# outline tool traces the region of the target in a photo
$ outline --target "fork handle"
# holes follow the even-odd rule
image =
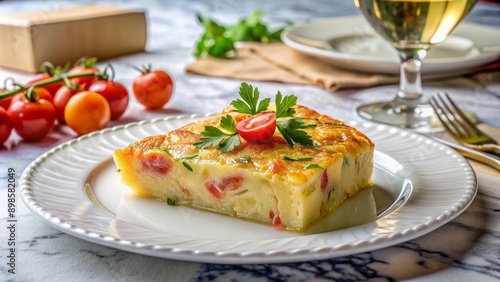
[[[468,148],[439,138],[432,137],[437,141],[450,147],[457,151],[459,153],[466,157],[480,162],[490,166],[500,171],[500,158],[492,154],[488,154]]]
[[[500,155],[500,145],[494,144],[484,144],[480,146],[482,146],[484,151],[492,153],[496,155]]]

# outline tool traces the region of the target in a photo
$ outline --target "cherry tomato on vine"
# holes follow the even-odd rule
[[[39,82],[53,78],[52,76],[46,73],[41,73],[36,75],[24,84],[26,84],[26,86],[29,86]],[[42,87],[45,89],[53,96],[59,88],[63,86],[63,82],[56,82],[58,83],[53,83]]]
[[[0,107],[6,110],[7,110],[10,105],[12,98],[12,96],[11,96],[7,98],[5,98],[0,100]],[[3,92],[2,88],[1,90],[0,88],[0,92]]]
[[[82,58],[77,62],[75,66],[70,69],[68,73],[70,75],[82,73],[87,73],[92,72],[96,73],[100,72],[100,69],[95,66],[96,62],[96,58]],[[72,78],[69,82],[81,85],[84,89],[84,90],[88,90],[92,83],[96,81],[97,81],[98,78],[94,76],[89,77]]]
[[[161,108],[171,99],[173,91],[173,80],[169,74],[162,70],[151,70],[150,66],[141,70],[141,75],[135,78],[132,85],[133,93],[137,101],[143,105],[148,109],[157,109]]]
[[[241,121],[236,124],[236,129],[239,135],[244,139],[250,143],[264,144],[272,141],[274,133],[276,129],[276,116],[274,112],[262,112],[255,115],[249,117]]]
[[[44,99],[50,102],[51,103],[53,103],[53,97],[49,92],[47,89],[41,87],[37,87],[33,89],[36,94],[38,99]],[[11,104],[15,101],[21,100],[26,94],[26,90],[25,92],[12,96]]]
[[[88,91],[82,91],[71,97],[67,103],[65,108],[64,115],[67,125],[78,134],[81,135],[105,128],[109,123],[111,114],[109,105],[106,99],[101,95],[97,93]]]
[[[102,95],[108,102],[110,107],[111,115],[111,120],[115,120],[119,118],[126,111],[129,101],[129,96],[128,91],[124,85],[118,82],[110,80],[98,80],[92,84],[88,90],[92,92],[98,93]]]
[[[51,64],[52,63],[45,62],[42,66],[43,72],[35,75],[35,76],[28,80],[25,84],[26,86],[30,86],[36,83],[45,81],[49,79],[51,79],[56,75],[58,75],[62,73],[67,70],[67,66],[61,67],[56,67]],[[57,82],[42,87],[46,89],[47,89],[49,93],[53,96],[54,96],[57,90],[65,84],[62,82]]]
[[[4,143],[7,140],[11,133],[12,129],[12,123],[7,113],[8,112],[1,107],[0,108],[0,145]]]
[[[77,85],[78,87],[74,88],[74,89],[67,86],[64,86],[59,89],[56,93],[53,99],[53,103],[56,111],[57,119],[60,124],[66,124],[66,122],[64,116],[65,106],[66,108],[67,103],[71,97],[80,92],[84,90],[81,86]]]
[[[14,131],[26,141],[37,141],[43,138],[51,131],[55,124],[56,116],[55,108],[50,101],[43,99],[36,99],[32,100],[28,99],[27,95],[17,95],[20,97],[12,102],[7,112],[10,119],[11,119]]]

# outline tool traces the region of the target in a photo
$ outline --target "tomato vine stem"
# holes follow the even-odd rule
[[[68,79],[83,77],[90,77],[95,76],[99,79],[106,79],[107,77],[108,76],[104,73],[98,72],[84,72],[86,73],[81,73],[66,75],[58,75],[50,79],[49,79],[32,84],[33,88],[37,87],[41,87],[64,81]],[[0,101],[4,99],[8,98],[22,92],[26,90],[26,87],[20,87],[16,89],[3,92],[0,93]]]

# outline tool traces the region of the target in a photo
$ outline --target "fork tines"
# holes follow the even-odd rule
[[[449,96],[448,93],[437,93],[436,95],[431,97],[429,103],[436,113],[444,128],[453,135],[455,135],[460,138],[470,138],[483,134],[466,115],[456,104]]]

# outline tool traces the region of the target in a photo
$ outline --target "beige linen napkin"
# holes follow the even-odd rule
[[[396,83],[399,81],[399,76],[394,76],[360,73],[346,70],[335,67],[324,61],[297,51],[281,43],[260,44],[256,43],[248,43],[237,48],[237,55],[232,58],[223,59],[210,57],[201,58],[186,66],[186,71],[189,73],[212,76],[231,78],[242,80],[265,81],[312,85],[316,85],[324,88],[329,91],[333,91],[344,88],[373,87],[373,86]]]

